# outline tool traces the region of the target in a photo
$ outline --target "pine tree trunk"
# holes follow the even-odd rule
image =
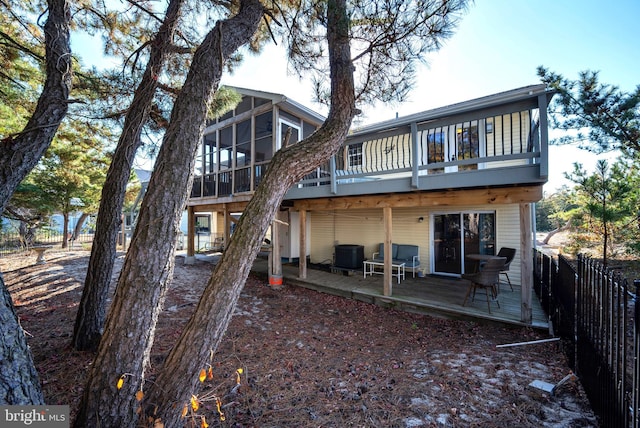
[[[69,233],[69,213],[67,212],[63,212],[63,228],[62,237],[63,235],[62,243],[61,247],[64,249],[67,248],[71,237]]]
[[[82,229],[83,226],[86,220],[89,216],[89,214],[84,212],[82,212],[75,225],[74,224],[74,229],[72,233],[72,239],[75,240],[80,236]]]
[[[67,113],[69,92],[71,88],[71,54],[69,32],[70,14],[68,1],[64,0],[48,0],[48,17],[45,26],[46,69],[47,77],[35,110],[24,130],[18,136],[6,138],[0,141],[0,212],[1,214],[18,185],[37,163],[50,144],[62,120]],[[0,317],[2,333],[0,337],[0,404],[43,404],[43,399],[37,374],[23,332],[16,315],[11,298],[0,275]]]
[[[0,336],[0,405],[12,404],[10,405],[44,404],[39,380],[23,330],[19,324],[11,298],[7,290],[1,272],[0,274],[0,324],[3,330]]]
[[[157,377],[147,390],[144,401],[147,413],[153,418],[158,418],[168,427],[182,426],[180,411],[188,402],[192,394],[198,395],[199,371],[207,367],[223,336],[231,319],[236,303],[265,234],[289,188],[337,151],[345,139],[355,112],[354,87],[351,61],[345,0],[337,0],[328,2],[328,33],[332,88],[331,110],[328,119],[318,131],[303,141],[281,150],[275,154],[264,177],[239,221],[229,244],[219,261],[196,309]]]
[[[74,426],[79,427],[135,427],[138,421],[136,393],[143,388],[145,371],[149,358],[155,327],[173,271],[176,239],[181,217],[191,183],[196,151],[202,135],[211,98],[219,83],[225,59],[250,40],[257,29],[264,10],[259,0],[243,0],[238,14],[230,19],[218,22],[197,50],[183,88],[175,102],[169,127],[166,132],[140,212],[137,225],[119,278],[115,296],[107,317],[105,330],[89,375]],[[121,388],[117,389],[117,381],[121,376],[123,380]]]
[[[69,38],[69,24],[70,20],[68,3],[64,0],[48,0],[49,16],[44,28],[46,49],[46,68],[47,78],[35,110],[27,124],[20,134],[0,140],[0,212],[4,211],[5,206],[18,185],[35,166],[51,143],[60,123],[68,111],[68,99],[71,86],[72,75],[71,54]]]
[[[555,229],[551,231],[547,234],[542,242],[545,245],[547,245],[552,237],[556,234],[565,230],[568,230],[571,226],[571,220],[568,220],[566,224],[563,226]]]
[[[157,76],[162,72],[174,35],[183,0],[171,0],[167,8],[164,21],[152,45],[150,57],[144,74],[125,117],[124,127],[117,146],[104,183],[90,259],[82,295],[75,322],[72,343],[76,350],[96,350],[100,341],[105,321],[106,305],[116,254],[117,239],[121,223],[121,217],[126,189],[135,155],[141,143],[140,135],[144,124],[148,118],[157,85]]]

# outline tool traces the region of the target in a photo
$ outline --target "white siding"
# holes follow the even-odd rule
[[[517,204],[503,206],[487,205],[455,207],[445,207],[429,210],[425,208],[393,208],[393,243],[419,245],[420,251],[421,269],[429,269],[431,244],[429,238],[430,215],[435,212],[496,211],[496,251],[501,247],[517,248],[516,258],[511,265],[509,277],[515,285],[520,283],[520,232],[519,209]],[[364,245],[364,258],[369,259],[384,239],[383,213],[382,209],[321,211],[311,213],[313,220],[311,231],[311,263],[333,263],[334,245],[343,244]],[[424,221],[419,223],[419,217],[423,217]]]
[[[516,256],[510,266],[509,277],[512,283],[517,284],[521,284],[520,273],[520,228],[519,205],[514,204],[499,207],[496,210],[496,227],[497,231],[496,244],[496,253],[502,247],[516,248]]]

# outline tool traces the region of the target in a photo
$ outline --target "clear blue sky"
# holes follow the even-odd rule
[[[540,83],[535,70],[540,65],[575,80],[579,72],[587,69],[600,71],[600,81],[619,86],[622,90],[631,91],[640,83],[640,0],[478,0],[461,20],[455,34],[448,40],[440,51],[428,56],[429,66],[420,68],[416,86],[407,101],[397,105],[359,106],[364,112],[363,124],[394,118],[397,113],[402,116],[523,86]],[[311,85],[287,74],[283,54],[276,48],[270,47],[259,57],[249,59],[234,75],[225,77],[222,83],[243,87],[281,93],[322,113],[322,107],[311,103]],[[571,170],[574,161],[582,162],[587,169],[593,166],[595,157],[571,147],[553,147],[550,152],[550,182],[544,189],[550,191],[564,183],[563,172]]]

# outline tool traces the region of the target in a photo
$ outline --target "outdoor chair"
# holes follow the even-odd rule
[[[512,292],[513,288],[508,275],[509,267],[514,258],[516,253],[516,249],[504,247],[501,247],[497,255],[499,257],[505,257],[506,259],[505,265],[500,273],[505,275]]]
[[[506,262],[506,257],[496,257],[490,259],[483,265],[482,269],[478,272],[467,274],[462,274],[462,278],[470,281],[471,283],[464,299],[463,306],[465,306],[469,296],[473,291],[472,302],[475,298],[476,291],[479,287],[485,290],[489,313],[491,313],[491,300],[494,300],[500,308],[499,302],[497,298],[498,294],[498,290],[499,276]]]

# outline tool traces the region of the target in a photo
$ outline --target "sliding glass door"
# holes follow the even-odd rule
[[[470,270],[470,266],[465,267],[465,256],[469,254],[495,254],[495,212],[456,212],[452,213],[432,214],[432,252],[432,272],[438,274],[456,276]]]

